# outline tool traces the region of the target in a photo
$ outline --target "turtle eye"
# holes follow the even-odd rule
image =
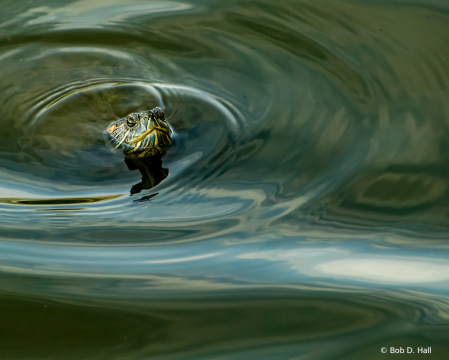
[[[133,128],[137,126],[138,122],[138,120],[136,118],[129,116],[126,121],[126,123],[129,128]]]

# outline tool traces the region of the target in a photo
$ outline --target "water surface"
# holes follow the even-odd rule
[[[2,0],[0,19],[0,274],[0,358],[18,359],[377,359],[394,355],[380,353],[382,347],[432,347],[426,358],[442,359],[449,356],[449,253],[447,242],[449,226],[449,104],[449,7],[446,1],[159,1],[43,1],[15,2]],[[109,147],[102,131],[113,121],[130,113],[157,107],[163,108],[175,133],[174,144],[162,161],[169,174],[158,186],[135,193],[131,190],[141,179],[139,171],[129,171],[122,154]],[[407,359],[422,358],[424,354],[407,354]]]

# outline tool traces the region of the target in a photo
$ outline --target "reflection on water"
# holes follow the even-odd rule
[[[126,2],[90,0],[13,2],[4,0],[0,17],[0,272],[0,357],[11,359],[122,358],[195,359],[225,358],[240,359],[378,359],[381,347],[433,347],[429,358],[442,359],[449,355],[448,233],[449,225],[449,146],[448,3],[443,1],[282,1],[263,0]],[[161,159],[129,160],[107,146],[102,132],[110,123],[130,113],[156,108],[161,107],[174,131],[173,145]]]
[[[138,158],[131,158],[125,156],[125,162],[127,165],[129,170],[139,170],[142,176],[142,181],[132,186],[130,191],[131,195],[139,193],[144,189],[150,189],[157,185],[168,176],[168,169],[162,168],[162,160],[158,157],[149,157],[140,159]]]

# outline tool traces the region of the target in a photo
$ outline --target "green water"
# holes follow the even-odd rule
[[[0,359],[377,359],[399,357],[410,359],[444,359],[449,357],[449,18],[448,1],[178,1],[17,1],[0,0]],[[111,150],[103,133],[108,124],[132,112],[148,110],[156,106],[163,108],[175,133],[173,145],[162,160],[169,176],[154,188],[132,191],[142,179],[139,171],[129,171],[122,153]],[[415,353],[390,355],[390,347],[410,349]],[[431,354],[418,353],[418,347],[431,348]]]

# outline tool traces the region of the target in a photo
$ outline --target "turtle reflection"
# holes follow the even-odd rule
[[[162,167],[162,162],[161,157],[156,156],[144,158],[137,158],[129,157],[125,156],[125,162],[127,165],[129,170],[139,170],[142,176],[142,181],[132,187],[130,191],[131,195],[138,193],[145,189],[151,189],[165,179],[168,175],[168,169]]]

